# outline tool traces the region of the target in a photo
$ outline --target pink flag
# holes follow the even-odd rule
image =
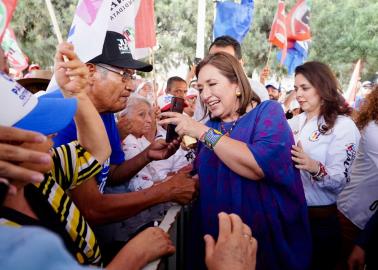
[[[0,0],[0,41],[1,43],[4,34],[12,17],[14,11],[17,4],[17,0]]]

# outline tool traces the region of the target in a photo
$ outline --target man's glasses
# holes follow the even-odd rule
[[[122,76],[122,81],[124,82],[129,79],[131,80],[135,80],[136,79],[136,75],[133,70],[127,69],[124,70],[116,69],[110,66],[102,64],[97,64],[97,66],[98,66],[109,71],[117,74],[121,76]]]

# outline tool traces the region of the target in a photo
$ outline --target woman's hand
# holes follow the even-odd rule
[[[292,156],[292,160],[296,163],[295,166],[298,169],[305,170],[311,173],[317,173],[319,169],[319,165],[318,161],[311,159],[304,151],[301,142],[299,141],[297,145],[298,146],[294,145],[293,144],[291,152]]]
[[[175,131],[181,136],[186,135],[199,139],[204,132],[206,132],[209,128],[204,125],[185,115],[179,113],[171,112],[165,112],[161,114],[161,117],[169,117],[169,118],[159,121],[160,126],[161,125],[166,124],[172,124],[176,125],[176,127]]]

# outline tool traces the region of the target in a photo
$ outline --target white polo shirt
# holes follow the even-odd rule
[[[355,124],[349,117],[343,116],[338,117],[332,130],[326,134],[321,134],[318,129],[318,123],[324,123],[324,118],[320,118],[314,117],[306,122],[307,113],[302,113],[289,120],[289,124],[293,132],[296,144],[300,140],[306,154],[313,159],[322,163],[325,167],[327,175],[316,180],[306,171],[301,169],[301,177],[303,184],[306,198],[308,206],[323,206],[336,203],[337,196],[344,187],[346,183],[350,181],[350,174],[349,170],[355,157],[360,137],[359,131]]]
[[[373,205],[378,203],[378,141],[377,137],[378,131],[378,126],[373,120],[363,130],[356,158],[353,164],[350,177],[351,181],[347,183],[343,191],[339,195],[337,202],[339,211],[343,213],[351,222],[361,229],[363,229],[370,218],[375,212],[377,207]]]

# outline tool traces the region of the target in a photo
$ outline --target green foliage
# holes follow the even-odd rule
[[[362,60],[364,66],[361,78],[367,78],[374,74],[378,69],[378,15],[377,17],[378,3],[374,0],[348,0],[340,1],[318,0],[313,2],[312,10],[311,25],[313,32],[313,40],[310,51],[310,59],[318,60],[330,64],[337,74],[344,85],[348,82],[354,66],[358,59]]]
[[[53,65],[53,58],[55,53],[55,49],[58,42],[52,26],[48,11],[44,0],[29,0],[27,1],[18,1],[17,7],[12,19],[11,24],[18,40],[19,44],[23,51],[29,58],[31,63],[37,63],[44,67],[48,67]],[[65,37],[72,21],[73,13],[77,4],[74,4],[70,1],[53,0],[51,4],[55,7],[55,12],[63,37]]]
[[[318,0],[309,2],[311,6],[311,27],[313,38],[310,49],[309,60],[317,60],[329,64],[336,72],[344,86],[348,81],[354,65],[360,57],[363,61],[363,72],[362,77],[366,78],[378,71],[378,18],[377,14],[378,4],[377,0]],[[176,67],[182,62],[187,63],[191,62],[195,55],[197,8],[197,0],[155,0],[155,11],[157,26],[158,49],[155,54],[155,60],[157,64],[157,72],[163,74],[168,70]],[[49,16],[43,0],[18,1],[18,6],[13,17],[12,26],[23,50],[30,58],[32,62],[37,62],[45,66],[52,65],[55,48],[57,41],[51,25]],[[245,64],[248,73],[251,74],[254,69],[260,70],[265,66],[270,45],[267,40],[277,4],[277,0],[255,0],[255,8],[253,24],[242,45]],[[67,0],[53,0],[53,4],[64,36],[69,28],[77,1]],[[214,3],[210,0],[205,0],[207,5],[205,30],[206,35],[205,52],[209,46],[212,38],[212,25],[214,13]],[[270,65],[274,72],[285,74],[285,70],[279,67],[276,57],[277,48],[273,48],[270,60]],[[286,0],[286,13],[294,4],[296,0]]]

